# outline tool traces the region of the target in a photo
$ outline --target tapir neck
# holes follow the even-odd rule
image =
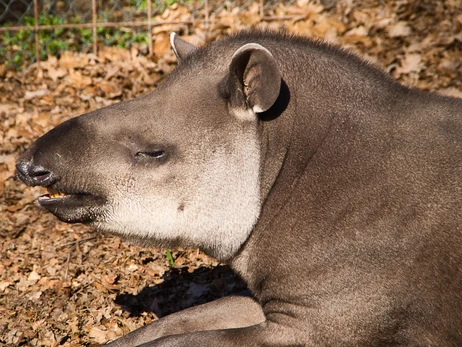
[[[282,76],[281,93],[276,105],[271,108],[269,113],[262,115],[261,126],[261,200],[263,204],[263,217],[266,210],[274,211],[275,205],[284,205],[281,197],[288,196],[313,155],[329,141],[329,136],[336,136],[332,131],[337,128],[344,128],[346,132],[356,127],[356,123],[364,122],[364,118],[382,117],[384,108],[392,114],[399,95],[408,93],[401,90],[406,89],[380,70],[354,56],[325,45],[301,45],[289,53],[272,42],[264,42],[279,62]],[[271,196],[278,196],[277,201],[273,202]]]
[[[376,122],[386,123],[388,118],[400,114],[395,105],[408,92],[403,92],[406,87],[399,85],[380,71],[370,66],[363,71],[365,63],[358,60],[351,61],[351,57],[347,55],[343,63],[343,52],[332,59],[323,52],[301,52],[295,61],[290,62],[294,66],[282,66],[283,77],[290,94],[290,100],[285,110],[275,119],[261,121],[262,147],[261,173],[262,207],[260,218],[251,235],[238,254],[230,261],[235,270],[245,279],[253,277],[252,258],[264,247],[259,240],[268,239],[267,231],[290,235],[291,230],[274,230],[280,218],[284,218],[289,223],[290,216],[283,216],[287,204],[299,195],[309,196],[311,187],[306,182],[313,185],[319,184],[310,176],[314,172],[322,177],[322,170],[344,152],[348,152],[349,143],[338,140],[350,136],[354,142],[362,130],[375,127],[367,125]],[[294,218],[300,220],[305,213],[294,206],[291,210]],[[302,72],[303,76],[294,76],[289,70]],[[352,69],[346,69],[342,63],[353,65]],[[306,66],[306,70],[297,68],[297,64]],[[271,51],[277,56],[281,54],[275,49]],[[320,161],[323,166],[317,166]],[[306,206],[299,209],[310,208]],[[354,68],[357,63],[358,69]]]

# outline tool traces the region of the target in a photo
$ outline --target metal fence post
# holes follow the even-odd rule
[[[205,25],[207,34],[208,34],[209,28],[209,13],[208,0],[205,0],[205,5],[204,3],[205,11]]]
[[[40,64],[40,48],[39,29],[39,24],[38,5],[38,0],[34,0],[34,17],[35,23],[34,23],[35,43],[35,56],[37,64]]]
[[[92,0],[92,22],[93,42],[93,52],[96,56],[97,54],[97,9],[96,0]]]
[[[147,12],[148,32],[148,40],[149,52],[149,56],[151,56],[153,55],[153,51],[152,32],[152,18],[151,20],[152,14],[152,4],[151,0],[147,0],[147,8],[148,6]]]

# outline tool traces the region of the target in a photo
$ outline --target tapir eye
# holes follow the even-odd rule
[[[140,151],[135,154],[135,157],[138,158],[143,158],[150,159],[148,158],[157,159],[163,159],[165,158],[167,154],[166,151],[162,150],[156,150],[152,151]]]

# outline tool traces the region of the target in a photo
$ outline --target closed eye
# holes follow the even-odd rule
[[[138,158],[144,158],[161,159],[165,158],[167,154],[166,151],[162,150],[156,150],[154,151],[140,151],[135,154],[135,157]]]

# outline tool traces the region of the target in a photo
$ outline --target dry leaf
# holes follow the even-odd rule
[[[411,54],[406,54],[406,55],[403,60],[402,58],[400,65],[402,65],[396,69],[398,70],[396,70],[398,74],[407,74],[411,72],[416,72],[420,70],[421,68],[420,64],[421,60],[421,55],[416,53],[409,53]]]
[[[396,37],[401,37],[410,35],[411,31],[411,29],[406,21],[400,21],[395,24],[388,27],[387,30],[389,37],[393,38]]]
[[[102,81],[95,84],[96,87],[100,88],[103,92],[105,96],[111,99],[121,95],[122,93],[122,89],[120,85],[114,82]]]
[[[49,69],[48,70],[48,74],[50,78],[54,81],[56,81],[60,78],[64,77],[68,72],[68,70],[64,68],[51,68]]]
[[[60,59],[59,60],[59,67],[68,70],[74,69],[83,68],[89,64],[90,57],[88,55],[76,53],[68,52],[63,52]]]
[[[35,270],[31,272],[28,277],[27,280],[31,282],[38,282],[36,281],[40,280],[41,277]]]
[[[448,96],[460,98],[462,98],[462,90],[458,89],[454,87],[449,87],[451,88],[446,88],[438,90],[438,93],[443,95]]]
[[[107,340],[107,332],[102,330],[101,329],[96,327],[92,327],[88,333],[88,336],[92,339],[96,341],[98,343],[105,343]]]
[[[368,35],[368,31],[364,26],[360,26],[355,28],[354,28],[346,32],[343,38],[343,40],[344,44],[349,45],[354,45],[358,43],[361,43],[368,47],[373,43]]]
[[[47,90],[36,90],[34,91],[26,91],[24,97],[25,100],[31,100],[35,98],[39,98],[44,96],[48,94],[50,92]]]
[[[153,45],[154,54],[159,58],[165,55],[170,48],[170,43],[169,36],[164,34],[161,34],[157,35],[154,41],[154,47]]]
[[[89,76],[85,76],[81,73],[83,72],[79,70],[70,69],[67,77],[72,86],[78,89],[83,89],[83,88],[92,84],[92,80]]]
[[[0,282],[0,290],[1,292],[5,291],[5,289],[9,286],[13,284],[13,282],[7,281],[2,281],[4,282]]]

